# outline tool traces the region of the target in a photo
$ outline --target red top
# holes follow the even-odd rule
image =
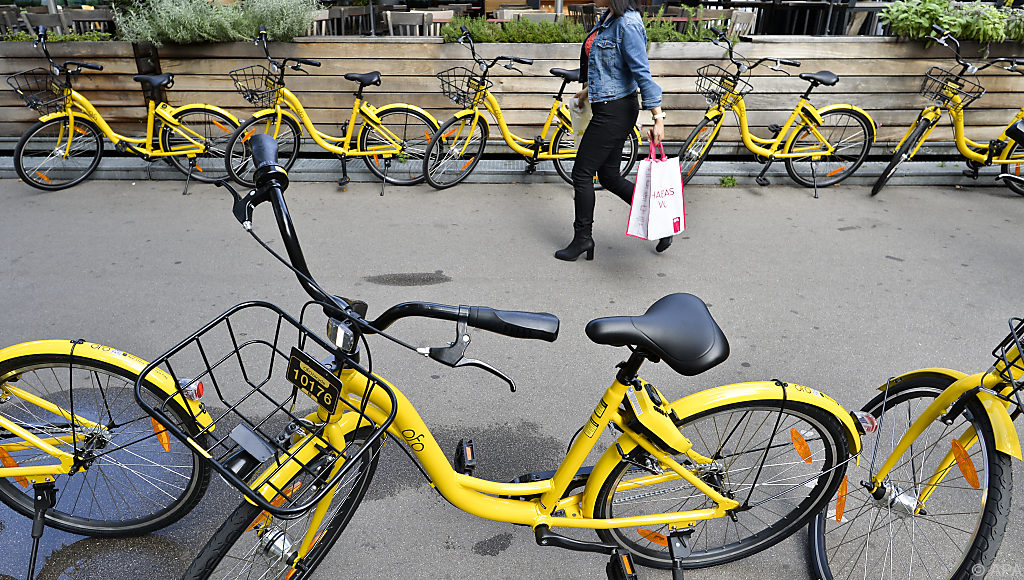
[[[589,53],[590,55],[592,45],[598,31],[599,30],[595,28],[587,38],[584,44],[584,50],[587,57],[589,58]]]

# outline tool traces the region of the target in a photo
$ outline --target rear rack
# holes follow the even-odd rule
[[[390,387],[274,304],[256,301],[240,303],[217,317],[151,363],[142,372],[136,384],[136,399],[156,421],[206,460],[229,483],[260,508],[280,517],[295,517],[309,510],[337,485],[365,454],[371,453],[396,415],[397,401]],[[390,416],[379,425],[343,397],[322,395],[317,399],[285,378],[291,364],[304,369],[313,380],[334,379],[334,369],[352,369],[366,385],[359,390],[367,400],[374,389],[382,389],[391,400]],[[359,445],[330,443],[323,420],[306,420],[318,407],[323,418],[327,404],[337,407],[337,412],[353,413],[358,428],[372,427],[372,433]],[[168,412],[168,406],[187,407],[185,399],[194,398],[197,388],[206,392],[201,404],[213,423],[201,426],[200,437],[190,437]],[[318,483],[306,486],[303,494],[280,488],[268,482],[283,469],[297,468]],[[146,379],[157,384],[173,382],[175,394],[156,396],[140,387]],[[335,473],[322,469],[343,455],[348,461]],[[187,410],[194,418],[203,414]],[[248,459],[248,469],[238,469]]]

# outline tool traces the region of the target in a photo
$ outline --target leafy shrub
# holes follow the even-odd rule
[[[102,41],[111,39],[111,33],[95,31],[89,31],[91,32],[79,33],[60,34],[54,33],[48,33],[47,38],[47,42],[65,42],[88,41]],[[16,31],[0,37],[0,41],[34,41],[37,35],[25,31]]]
[[[130,7],[114,10],[115,23],[123,39],[135,42],[150,42],[158,46],[164,43],[181,44],[240,41],[249,40],[260,25],[266,26],[271,39],[279,41],[290,41],[296,36],[305,34],[312,20],[312,13],[319,5],[317,0],[248,0],[230,5],[226,5],[208,0],[134,0]]]
[[[476,43],[580,43],[585,40],[587,32],[582,25],[565,18],[555,22],[536,22],[523,19],[507,22],[503,28],[499,23],[488,22],[482,18],[455,16],[452,21],[442,26],[440,33],[445,42],[450,43],[458,41],[462,34],[461,27],[465,26]],[[687,27],[686,33],[676,31],[674,22],[652,18],[644,18],[649,42],[681,42],[710,40],[714,35],[707,28],[700,26]],[[700,7],[695,10],[687,8],[692,14],[701,14],[704,8]]]
[[[912,39],[922,39],[928,36],[936,36],[931,26],[936,23],[961,41],[968,40],[986,43],[1013,40],[1024,44],[1024,10],[1006,5],[1001,6],[980,2],[953,2],[949,0],[898,0],[880,13],[881,20],[890,25],[893,34]]]

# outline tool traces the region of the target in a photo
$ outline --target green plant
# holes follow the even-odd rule
[[[441,28],[440,33],[445,42],[457,42],[462,33],[461,27],[466,26],[474,42],[483,43],[499,42],[504,43],[581,43],[585,38],[586,32],[581,25],[568,20],[553,22],[537,22],[526,20],[518,20],[507,22],[504,28],[497,24],[478,18],[457,16]]]
[[[719,180],[720,186],[728,188],[735,187],[737,184],[735,177],[731,176],[722,176]]]
[[[296,36],[305,34],[312,19],[312,13],[319,5],[317,0],[248,0],[230,5],[204,0],[135,0],[128,8],[114,10],[114,17],[122,38],[134,42],[150,42],[158,46],[164,43],[187,44],[249,40],[260,25],[266,26],[271,39],[279,41],[289,41]]]
[[[89,41],[102,41],[111,39],[111,34],[105,32],[89,31],[91,32],[62,34],[50,33],[47,37],[47,42],[66,42]],[[0,41],[34,41],[36,36],[26,31],[16,31],[0,37]]]
[[[881,20],[889,25],[894,34],[911,39],[922,39],[936,34],[931,26],[937,24],[961,40],[971,40],[986,43],[1013,40],[1024,43],[1024,10],[979,2],[952,2],[948,0],[898,0],[880,13]]]

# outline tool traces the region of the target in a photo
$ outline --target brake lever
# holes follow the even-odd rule
[[[513,63],[512,64],[511,62],[505,65],[504,64],[504,68],[518,72],[522,75],[526,74],[521,70],[515,67]]]
[[[488,372],[503,380],[509,385],[511,392],[516,392],[516,385],[512,379],[494,367],[484,362],[474,359],[465,358],[464,354],[471,341],[467,328],[467,323],[469,315],[469,308],[460,305],[456,339],[446,347],[427,347],[415,349],[417,352],[449,367],[456,368],[469,366],[479,368]]]
[[[303,69],[302,69],[300,64],[296,64],[289,67],[291,68],[291,69],[298,72],[302,72],[304,74],[308,75],[309,73]]]

